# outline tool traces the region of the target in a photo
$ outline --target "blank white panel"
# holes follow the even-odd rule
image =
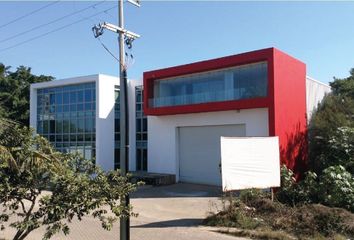
[[[221,150],[222,172],[222,186],[224,191],[236,190],[254,188],[263,188],[276,187],[280,186],[280,169],[279,146],[279,142],[278,137],[251,137],[247,138],[221,137]]]

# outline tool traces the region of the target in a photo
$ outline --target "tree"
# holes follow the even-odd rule
[[[27,128],[19,128],[11,122],[0,120],[0,224],[3,229],[7,221],[11,227],[17,228],[17,232],[13,239],[18,240],[24,239],[34,230],[44,225],[47,229],[42,239],[48,239],[55,234],[61,231],[65,234],[69,233],[69,223],[75,217],[81,220],[84,215],[91,215],[100,220],[103,228],[110,230],[112,225],[119,217],[133,214],[131,208],[120,204],[120,200],[135,189],[136,185],[128,182],[127,178],[120,175],[118,171],[104,172],[90,161],[83,160],[80,156],[55,152],[48,141],[39,135],[34,135],[32,131]]]
[[[352,174],[354,174],[354,145],[353,141],[354,121],[354,67],[350,72],[350,76],[343,79],[336,79],[331,83],[332,93],[326,96],[318,107],[317,111],[313,114],[309,128],[310,170],[312,170],[319,174],[328,167],[336,165],[342,165]]]
[[[53,77],[49,76],[40,75],[40,76],[33,75],[31,72],[31,68],[22,66],[18,67],[15,72],[11,72],[9,67],[5,66],[4,64],[0,63],[0,106],[2,106],[3,111],[0,111],[1,116],[5,118],[13,120],[23,124],[28,127],[29,123],[29,108],[30,88],[30,84],[40,82],[50,81],[54,79]]]

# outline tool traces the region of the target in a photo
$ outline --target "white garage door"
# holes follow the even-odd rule
[[[246,132],[244,123],[237,125],[225,125],[209,126],[187,127],[179,127],[179,163],[180,181],[183,182],[196,183],[214,185],[221,185],[221,178],[219,166],[220,162],[220,136],[235,137],[240,137],[245,136]]]

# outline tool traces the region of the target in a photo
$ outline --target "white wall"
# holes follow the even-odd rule
[[[177,182],[179,180],[178,171],[179,168],[177,156],[178,148],[178,144],[177,127],[190,126],[224,125],[229,124],[246,124],[246,136],[269,136],[268,123],[268,108],[258,108],[260,109],[235,110],[229,111],[213,112],[189,114],[162,116],[148,116],[148,172],[175,174]]]
[[[310,120],[312,113],[316,110],[318,103],[320,103],[324,97],[327,93],[331,92],[331,89],[329,85],[325,84],[307,76],[306,79],[306,95],[307,111],[307,115],[308,121]]]
[[[119,85],[119,79],[115,77],[100,74],[96,83],[96,163],[101,166],[105,170],[110,170],[114,169],[114,128],[114,114],[115,96],[114,89],[115,85]]]

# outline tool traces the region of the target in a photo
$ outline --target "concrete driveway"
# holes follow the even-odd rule
[[[215,211],[221,207],[220,192],[219,188],[207,186],[190,184],[175,184],[175,185],[156,187],[144,186],[131,196],[131,201],[134,211],[140,215],[136,218],[131,218],[131,239],[142,240],[172,240],[176,239],[181,240],[207,240],[216,239],[225,240],[230,239],[234,240],[238,238],[213,232],[211,229],[200,225],[201,221],[207,216],[208,212]],[[71,232],[68,236],[59,234],[51,239],[93,240],[109,239],[119,239],[119,224],[116,224],[111,231],[106,231],[102,229],[99,222],[91,217],[86,217],[81,221],[74,220],[70,226]],[[39,229],[30,234],[28,239],[39,240],[43,235],[43,229]],[[4,232],[0,232],[0,238],[10,239],[11,233],[10,227]]]

